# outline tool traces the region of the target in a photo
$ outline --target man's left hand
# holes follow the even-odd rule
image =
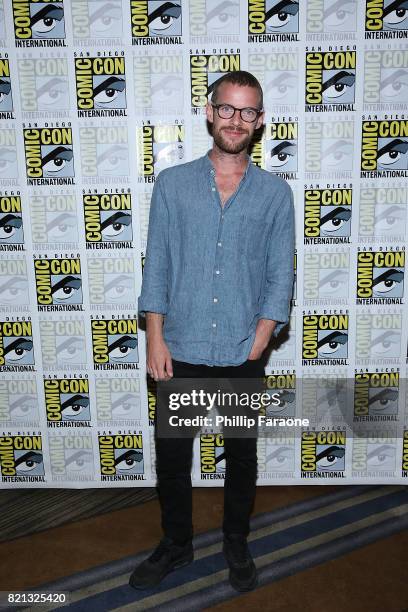
[[[250,353],[247,360],[255,360],[260,359],[269,342],[274,329],[276,325],[276,321],[271,320],[267,319],[260,319],[257,324],[256,333],[253,345]]]

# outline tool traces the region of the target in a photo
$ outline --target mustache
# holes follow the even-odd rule
[[[230,127],[225,127],[221,128],[221,131],[225,130],[230,131],[234,131],[240,133],[247,134],[249,133],[248,130],[245,130],[241,128],[236,128],[232,126],[228,126]]]

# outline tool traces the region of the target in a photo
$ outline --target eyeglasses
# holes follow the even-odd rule
[[[240,111],[240,116],[242,120],[249,123],[253,123],[263,111],[253,108],[249,107],[240,109],[228,104],[211,104],[216,109],[219,117],[223,119],[229,119],[233,117],[236,111]]]

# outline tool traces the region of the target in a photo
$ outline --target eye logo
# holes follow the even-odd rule
[[[291,0],[265,0],[265,2],[256,2],[249,0],[248,5],[248,31],[250,35],[269,34],[294,33],[299,31],[299,2]],[[255,37],[249,36],[249,42],[263,42]]]
[[[59,305],[65,307],[82,304],[82,280],[80,258],[75,259],[35,259],[34,264],[37,292],[37,300],[39,308],[43,306],[54,305]]]
[[[353,104],[355,99],[356,51],[336,52],[320,52],[306,53],[306,91],[305,95],[306,111],[310,112],[316,110],[315,106],[319,106],[318,110],[339,110],[338,108],[332,109],[331,105],[337,106],[347,104],[347,107],[342,106],[341,110],[353,110]]]
[[[351,232],[352,198],[352,189],[315,189],[315,190],[305,190],[305,215],[304,226],[305,244],[314,243],[347,242]]]
[[[31,321],[25,322],[0,322],[0,367],[17,366],[19,370],[21,366],[30,366],[34,365],[34,350]]]
[[[308,3],[307,12],[307,32],[355,32],[356,28],[357,4],[356,0],[324,0],[323,5],[323,11],[316,11],[312,3]]]
[[[10,77],[9,60],[0,58],[0,118],[13,118],[12,112],[13,110],[13,103],[11,83]]]
[[[140,146],[139,151],[139,171],[143,175],[145,182],[149,182],[149,177],[153,174],[157,175],[162,169],[183,163],[185,157],[184,140],[184,125],[157,125],[156,126],[146,125],[138,129],[138,137]]]
[[[112,479],[117,480],[133,478],[136,479],[145,479],[142,475],[144,471],[143,442],[142,434],[130,434],[126,435],[119,434],[115,435],[99,435],[100,470],[102,480],[107,480]]]
[[[296,172],[298,168],[298,145],[297,141],[298,133],[298,127],[297,123],[273,123],[266,126],[265,141],[265,169],[271,172],[281,173],[284,172]]]
[[[72,0],[71,7],[74,38],[82,39],[87,38],[103,39],[112,38],[118,38],[122,36],[122,8],[120,0],[87,0],[85,7],[80,0]]]
[[[117,320],[92,320],[91,323],[93,348],[95,369],[104,368],[108,369],[125,368],[134,368],[136,363],[139,361],[138,350],[137,323],[136,319],[121,319]]]
[[[13,7],[14,25],[16,41],[17,46],[28,46],[23,44],[27,39],[36,40],[60,40],[65,38],[65,21],[63,4],[62,0],[58,2],[36,2],[29,0],[13,0]],[[63,41],[60,46],[64,46]]]
[[[96,194],[94,195],[83,195],[83,202],[87,248],[92,248],[92,244],[100,242],[111,244],[113,246],[123,246],[123,241],[131,241],[133,236],[132,231],[131,194]]]
[[[303,315],[303,365],[337,365],[342,364],[347,365],[348,349],[348,315]]]
[[[377,301],[387,300],[387,303],[400,303],[404,293],[404,283],[405,251],[388,251],[384,252],[380,251],[360,251],[357,255],[357,303],[365,303],[373,298]]]
[[[182,25],[182,13],[181,2],[177,1],[147,0],[130,0],[133,44],[139,44],[139,39],[145,37],[158,38],[169,37],[169,42],[176,43],[181,43]]]
[[[97,116],[101,114],[89,109],[104,109],[108,111],[111,109],[126,109],[126,100],[125,57],[110,57],[102,58],[98,57],[96,58],[75,58],[75,64],[77,95],[78,116]],[[113,113],[114,116],[119,113]],[[121,116],[126,113],[120,113]],[[102,117],[106,114],[102,113]]]
[[[345,468],[346,440],[346,435],[345,431],[309,431],[302,432],[301,447],[301,461],[302,477],[306,477],[309,472],[318,472],[323,477],[331,472],[344,472]]]
[[[58,183],[69,184],[73,183],[74,171],[74,164],[72,142],[72,132],[71,128],[42,128],[40,129],[24,129],[24,141],[26,161],[26,169],[28,182],[39,179],[49,179],[51,185],[54,181]]]
[[[391,33],[396,33],[401,30],[406,30],[408,27],[408,8],[406,0],[383,0],[381,3],[373,0],[366,0],[366,17],[365,22],[366,38],[373,38],[370,34],[378,32],[382,30]]]

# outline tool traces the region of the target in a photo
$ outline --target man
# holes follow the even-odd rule
[[[147,347],[147,372],[157,381],[173,378],[207,378],[216,377],[251,378],[264,376],[262,356],[272,334],[277,334],[287,321],[293,281],[294,217],[292,192],[285,181],[253,165],[247,152],[255,131],[263,125],[263,96],[259,82],[250,73],[239,71],[225,75],[217,83],[206,111],[214,142],[211,151],[200,159],[161,171],[155,184],[152,197],[147,248],[139,312],[146,315]],[[154,553],[134,570],[129,583],[135,588],[147,588],[159,583],[168,572],[193,561],[191,467],[192,439],[171,439],[157,436],[156,445],[158,486],[164,537]],[[257,471],[256,438],[224,438],[226,465],[224,496],[224,551],[230,570],[230,582],[239,592],[255,588],[257,573],[247,545],[250,515],[255,497]]]

